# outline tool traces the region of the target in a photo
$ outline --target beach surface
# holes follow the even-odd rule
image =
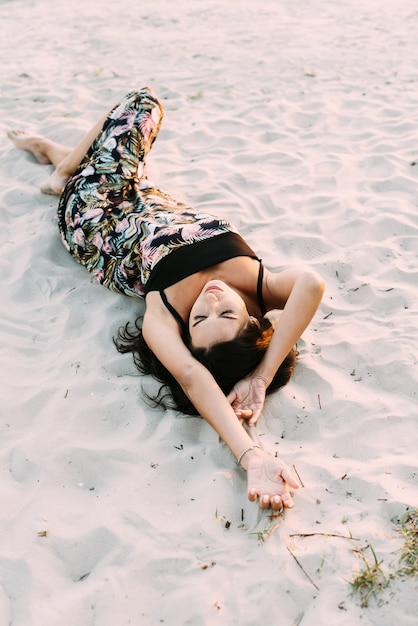
[[[418,12],[416,1],[356,0],[170,1],[141,2],[0,0],[1,51],[0,146],[1,387],[0,446],[0,626],[235,626],[394,626],[417,626],[418,578],[399,574],[404,539],[399,530],[402,518],[418,507],[417,353],[418,221]],[[124,94],[143,85],[151,85],[166,106],[164,124],[148,160],[148,176],[177,199],[230,219],[270,269],[308,264],[326,280],[326,293],[315,318],[298,343],[300,358],[291,383],[268,399],[253,435],[265,449],[278,454],[292,468],[300,485],[293,509],[274,517],[247,500],[245,474],[205,421],[150,407],[140,392],[158,389],[152,378],[139,376],[129,355],[118,355],[112,340],[121,325],[143,313],[143,303],[110,292],[94,283],[86,271],[72,260],[60,242],[55,215],[58,198],[41,194],[39,188],[52,169],[14,147],[5,135],[10,128],[22,128],[72,146]],[[350,585],[366,566],[374,567],[374,552],[384,579],[368,600]]]

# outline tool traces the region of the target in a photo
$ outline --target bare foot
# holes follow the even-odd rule
[[[16,148],[30,152],[41,164],[50,164],[51,162],[46,155],[46,147],[49,140],[40,136],[29,133],[27,131],[18,129],[13,129],[8,131],[7,135],[14,144]]]
[[[61,148],[57,144],[46,138],[38,135],[32,134],[24,130],[17,129],[15,130],[10,130],[7,134],[9,138],[14,144],[16,148],[30,152],[37,160],[40,164],[51,164],[52,162],[47,154],[51,154],[54,148]],[[68,180],[68,176],[62,175],[56,169],[40,187],[41,192],[50,195],[60,195]],[[67,153],[68,149],[64,147],[63,152],[62,156]]]
[[[40,187],[41,192],[45,194],[52,195],[60,195],[66,184],[68,180],[68,176],[62,176],[55,170],[51,175]]]

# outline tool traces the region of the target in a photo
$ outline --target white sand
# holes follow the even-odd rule
[[[264,1],[156,0],[152,3],[81,0],[0,1],[1,130],[1,348],[2,408],[1,413],[0,626],[240,625],[417,625],[418,581],[396,579],[364,609],[349,584],[362,565],[358,551],[371,543],[387,574],[397,569],[402,543],[395,524],[408,508],[418,506],[417,432],[418,74],[417,8],[415,0]],[[292,383],[268,401],[256,430],[264,445],[295,467],[304,486],[295,496],[295,508],[273,522],[245,497],[245,474],[237,469],[230,453],[204,421],[148,408],[139,392],[141,384],[129,356],[118,355],[111,341],[119,326],[142,311],[142,305],[97,287],[60,245],[54,215],[56,199],[39,194],[38,187],[49,171],[4,138],[9,126],[45,133],[59,141],[74,143],[96,118],[126,92],[149,83],[164,100],[167,118],[149,161],[149,175],[179,199],[231,218],[271,269],[306,262],[323,274],[328,288],[321,308],[299,344],[301,359]],[[326,536],[292,537],[294,533],[352,534],[357,540]],[[276,528],[261,544],[257,533]],[[146,389],[156,389],[152,380],[144,379]]]

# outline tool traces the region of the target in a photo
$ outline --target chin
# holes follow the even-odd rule
[[[228,285],[228,284],[221,280],[217,279],[213,279],[206,282],[204,288],[208,288],[207,287],[212,285],[214,286],[218,286],[221,288],[230,288]]]

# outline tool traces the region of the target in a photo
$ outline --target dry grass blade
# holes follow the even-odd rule
[[[257,535],[260,544],[264,543],[278,528],[279,526],[276,522],[275,524],[271,524],[267,529],[266,527],[263,531],[259,531],[251,533],[249,534],[253,534]]]
[[[402,519],[400,531],[403,534],[405,541],[402,551],[401,558],[401,562],[405,565],[396,572],[399,576],[418,576],[418,508],[405,514]]]

